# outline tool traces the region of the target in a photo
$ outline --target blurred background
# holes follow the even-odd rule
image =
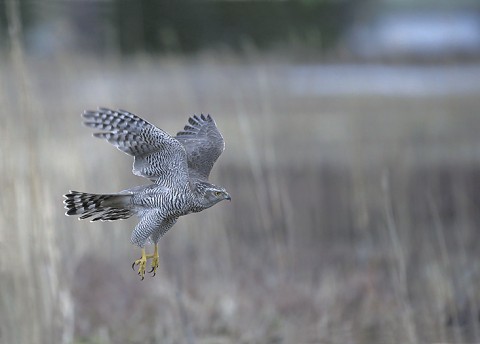
[[[0,0],[0,343],[480,343],[480,265],[478,248],[480,215],[480,5],[477,0],[183,1],[73,0]],[[129,240],[137,219],[104,223],[91,223],[64,216],[62,197],[69,189],[106,194],[149,182],[131,174],[131,158],[97,139],[81,123],[80,112],[99,106],[121,108],[134,112],[172,134],[183,128],[190,114],[211,113],[226,140],[226,149],[213,170],[211,181],[227,188],[233,199],[201,213],[183,217],[160,242],[160,267],[156,277],[141,281],[129,266],[141,253]]]

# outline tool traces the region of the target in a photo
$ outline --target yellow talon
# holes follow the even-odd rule
[[[156,275],[156,271],[159,265],[159,259],[158,248],[158,244],[155,244],[155,247],[154,252],[152,255],[148,255],[147,258],[152,258],[151,265],[151,270],[148,272],[150,273],[154,272],[152,277]]]
[[[147,256],[144,248],[142,248],[141,251],[142,251],[142,255],[140,259],[136,260],[132,265],[132,270],[134,267],[134,266],[138,265],[138,275],[141,276],[142,281],[144,278],[146,266],[147,258]]]
[[[155,245],[154,253],[152,254],[147,255],[144,248],[140,249],[142,250],[142,254],[141,258],[135,261],[132,265],[132,269],[135,269],[135,266],[138,266],[138,275],[141,276],[142,281],[144,278],[146,267],[147,261],[148,259],[152,259],[151,265],[151,269],[149,273],[153,272],[153,276],[157,275],[156,274],[156,271],[159,265],[159,263],[158,244]]]

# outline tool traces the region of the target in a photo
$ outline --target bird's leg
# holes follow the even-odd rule
[[[150,273],[154,272],[152,277],[156,275],[156,271],[159,265],[159,259],[158,248],[158,244],[155,244],[155,247],[154,252],[152,255],[148,255],[147,258],[152,258],[151,266],[151,270],[148,272]]]
[[[134,269],[134,266],[138,265],[139,266],[138,271],[138,275],[141,276],[142,281],[144,278],[146,268],[147,256],[144,248],[141,249],[142,254],[141,258],[135,261],[132,265],[132,269]]]

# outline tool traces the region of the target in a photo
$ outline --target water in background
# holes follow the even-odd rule
[[[324,63],[325,54],[309,55],[308,61],[270,55],[257,49],[242,53],[211,51],[189,56],[144,54],[125,57],[110,49],[105,55],[55,48],[55,54],[37,55],[17,37],[3,50],[0,65],[0,144],[2,192],[0,214],[0,343],[134,343],[138,342],[179,343],[329,342],[333,343],[472,342],[479,340],[479,268],[477,260],[480,142],[478,137],[480,100],[479,67],[471,55],[433,64],[412,55],[386,65],[374,59],[365,64],[349,55],[348,64]],[[181,129],[191,113],[211,113],[225,138],[227,147],[215,166],[210,180],[227,188],[233,198],[201,213],[183,217],[160,242],[160,267],[156,277],[141,281],[129,267],[141,252],[128,242],[135,220],[94,224],[65,217],[61,195],[71,189],[103,194],[149,182],[131,174],[131,158],[92,136],[81,124],[80,112],[99,106],[128,109],[172,134]]]

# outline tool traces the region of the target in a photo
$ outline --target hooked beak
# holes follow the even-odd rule
[[[231,196],[227,193],[225,193],[225,199],[231,201]]]

